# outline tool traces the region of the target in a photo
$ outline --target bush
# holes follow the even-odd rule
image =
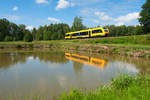
[[[11,36],[6,36],[5,39],[6,43],[8,41],[13,41],[13,37]]]
[[[128,88],[133,82],[134,80],[135,82],[135,78],[131,76],[125,75],[127,76],[122,76],[118,78],[117,79],[112,81],[112,86],[115,88],[119,89]]]

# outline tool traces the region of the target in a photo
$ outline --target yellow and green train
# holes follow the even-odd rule
[[[84,30],[73,32],[65,33],[65,39],[72,39],[83,38],[87,38],[98,37],[107,36],[109,33],[109,29],[104,27],[97,27],[99,28],[95,28]]]

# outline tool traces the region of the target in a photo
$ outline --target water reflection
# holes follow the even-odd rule
[[[21,63],[25,63],[26,62],[26,58],[30,56],[31,55],[26,55],[23,53],[18,53],[20,54],[16,53],[1,53],[0,56],[0,68],[7,68],[20,62]]]
[[[9,100],[10,95],[15,100],[19,100],[24,99],[24,96],[28,98],[38,96],[42,96],[46,97],[46,100],[49,100],[53,98],[53,96],[57,96],[61,94],[62,92],[70,90],[71,88],[88,89],[93,89],[101,85],[103,85],[110,82],[112,78],[112,77],[116,77],[122,74],[129,74],[136,75],[140,72],[143,72],[148,73],[150,68],[149,67],[150,64],[149,59],[137,59],[125,57],[121,57],[108,55],[96,54],[74,53],[65,53],[61,51],[55,51],[50,50],[46,51],[38,51],[22,52],[18,52],[0,53],[0,100]]]
[[[19,63],[24,64],[27,60],[38,59],[41,61],[39,62],[43,62],[47,63],[45,62],[55,63],[64,64],[68,62],[67,58],[66,60],[65,57],[64,52],[57,52],[53,51],[51,52],[22,52],[18,53],[20,52],[16,52],[10,53],[12,52],[8,53],[0,53],[0,68],[8,68],[14,65]]]
[[[82,63],[83,63],[98,67],[98,68],[102,68],[107,65],[107,61],[103,59],[91,57],[81,55],[77,54],[65,53],[66,60],[67,59],[77,62]],[[81,66],[81,64],[76,64],[75,63],[76,67]]]

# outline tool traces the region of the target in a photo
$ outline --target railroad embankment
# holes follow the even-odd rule
[[[98,53],[102,53],[113,54],[130,56],[137,57],[143,57],[150,58],[150,34],[146,35],[136,36],[116,37],[99,38],[89,39],[83,39],[65,40],[59,40],[43,41],[25,42],[0,42],[0,47],[1,49],[14,48],[45,48],[58,49],[62,49],[66,51],[70,50],[79,51],[89,52]]]

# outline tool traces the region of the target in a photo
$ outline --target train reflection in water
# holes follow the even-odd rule
[[[66,60],[67,59],[68,59],[76,62],[89,64],[90,65],[95,66],[99,68],[102,68],[107,65],[108,62],[106,60],[98,58],[91,57],[79,55],[79,54],[65,53]]]

